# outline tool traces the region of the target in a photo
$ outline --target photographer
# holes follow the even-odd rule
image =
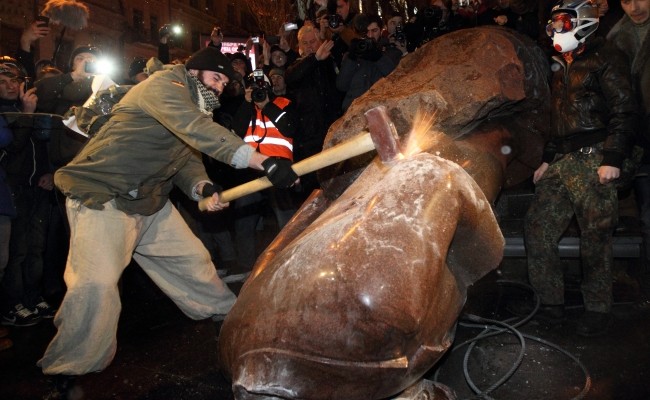
[[[335,59],[337,66],[341,65],[343,56],[348,50],[351,42],[357,35],[353,27],[353,21],[356,13],[350,9],[350,5],[349,0],[329,0],[327,4],[327,15],[323,16],[320,21],[321,27],[325,25],[330,32],[329,38],[333,41],[334,45],[331,51],[331,55]],[[322,31],[321,32],[321,40],[323,40]]]
[[[407,38],[407,51],[411,52],[426,43],[448,32],[468,26],[468,22],[455,12],[451,4],[458,4],[457,0],[454,3],[450,0],[433,0],[429,6],[421,10],[409,23],[404,26],[404,30]]]
[[[287,98],[274,95],[270,81],[260,68],[249,75],[246,79],[245,99],[232,118],[232,129],[260,154],[293,161],[293,137],[296,130],[295,111],[292,102]],[[234,224],[235,242],[238,256],[236,269],[228,271],[228,276],[222,279],[228,283],[242,281],[250,274],[256,258],[256,228],[261,217],[266,203],[270,203],[280,229],[285,225],[296,211],[289,189],[271,188],[262,192],[254,193],[235,200],[232,205]],[[245,183],[261,176],[256,170],[239,170],[232,184],[236,185]]]
[[[74,49],[70,58],[69,67],[69,72],[61,75],[44,78],[35,83],[37,95],[39,99],[36,112],[64,115],[71,107],[83,105],[92,94],[93,73],[87,72],[87,66],[93,64],[101,54],[100,48],[90,45],[83,45]],[[73,158],[84,144],[85,138],[73,132],[60,131],[51,138],[49,146],[51,161],[56,168],[63,166]]]
[[[375,15],[358,14],[354,20],[354,24],[357,29],[359,37],[352,40],[349,51],[343,59],[336,83],[338,90],[345,92],[345,96],[342,105],[342,111],[347,110],[353,100],[367,91],[376,81],[392,72],[398,64],[405,49],[402,44],[401,48],[394,44],[384,47],[380,44],[381,30],[383,24],[381,18]]]

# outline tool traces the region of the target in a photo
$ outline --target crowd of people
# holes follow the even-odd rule
[[[563,0],[558,3],[517,0],[471,1],[435,0],[411,18],[389,9],[380,14],[353,11],[349,0],[317,1],[310,19],[284,25],[275,38],[261,36],[258,44],[250,40],[234,54],[222,54],[223,31],[214,26],[209,44],[185,60],[170,60],[168,33],[161,31],[158,58],[134,60],[122,80],[129,88],[107,114],[85,122],[89,139],[63,126],[59,119],[50,120],[48,130],[15,115],[38,113],[81,117],[78,112],[93,93],[91,85],[95,73],[87,67],[102,54],[93,44],[76,47],[67,66],[33,60],[32,45],[51,31],[37,20],[24,29],[17,52],[0,58],[0,315],[4,326],[29,327],[52,317],[59,331],[39,363],[45,374],[56,376],[55,395],[64,396],[70,377],[104,369],[115,354],[119,303],[118,280],[132,258],[189,317],[223,319],[236,297],[224,283],[241,282],[249,275],[257,256],[256,231],[269,210],[281,229],[311,192],[319,186],[315,173],[297,178],[290,165],[320,152],[328,129],[372,84],[391,73],[405,56],[439,36],[455,30],[482,25],[499,25],[529,37],[553,58],[551,137],[535,175],[536,196],[526,221],[530,280],[542,299],[539,319],[553,324],[564,321],[563,281],[556,245],[575,213],[582,232],[584,281],[582,287],[586,311],[577,333],[589,336],[599,334],[611,324],[612,236],[617,220],[616,182],[633,175],[644,241],[641,308],[650,305],[650,155],[646,150],[638,168],[628,171],[636,148],[647,150],[650,136],[649,50],[650,0],[620,0],[622,13],[608,25],[607,1]],[[222,190],[265,175],[275,187],[225,203],[218,201]],[[6,327],[0,328],[0,350],[11,346]],[[258,63],[253,66],[248,53],[257,45]],[[208,199],[203,213],[195,205],[203,197]]]

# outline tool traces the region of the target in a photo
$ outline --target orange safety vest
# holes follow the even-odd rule
[[[244,141],[256,149],[262,154],[272,157],[281,157],[293,161],[293,139],[285,136],[278,130],[273,121],[268,118],[258,107],[255,107],[256,111],[256,119],[250,122],[245,136]],[[282,110],[290,104],[290,100],[283,97],[276,97],[272,102]],[[283,112],[275,121],[279,120],[284,114]]]

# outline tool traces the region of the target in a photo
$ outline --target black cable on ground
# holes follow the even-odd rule
[[[541,338],[519,332],[517,328],[529,322],[538,310],[540,306],[540,299],[533,287],[521,282],[502,280],[495,282],[499,285],[517,286],[531,292],[535,300],[535,305],[531,313],[522,319],[512,318],[502,321],[485,318],[471,314],[462,314],[459,326],[475,329],[483,329],[483,332],[472,338],[452,347],[451,353],[469,344],[463,360],[463,371],[466,382],[475,394],[474,398],[489,400],[495,400],[489,394],[509,380],[521,365],[525,351],[525,339],[536,341],[565,355],[576,363],[582,371],[585,377],[585,384],[581,392],[570,400],[582,400],[590,390],[592,381],[589,373],[584,364],[573,355],[559,346]],[[468,367],[469,356],[479,340],[499,335],[504,333],[511,334],[517,337],[521,345],[521,349],[517,358],[507,373],[485,390],[481,390],[476,386],[471,378]],[[434,380],[438,381],[440,368],[434,373]]]

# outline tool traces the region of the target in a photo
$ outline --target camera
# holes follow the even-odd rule
[[[292,31],[292,30],[296,30],[298,29],[298,25],[295,23],[285,23],[283,27],[285,32]]]
[[[50,17],[40,15],[35,18],[35,21],[38,21],[37,27],[45,27],[49,26]]]
[[[458,7],[470,7],[468,6],[472,5],[472,0],[458,0]]]
[[[114,73],[116,68],[115,61],[109,58],[101,58],[95,61],[85,61],[84,71],[89,74],[100,75],[110,75]]]
[[[438,25],[442,19],[443,15],[443,9],[437,6],[429,6],[423,10],[423,15],[426,23],[430,25]]]
[[[89,61],[85,62],[84,70],[86,73],[93,74],[97,74],[98,72],[98,67],[96,62],[92,62]]]
[[[397,24],[395,29],[394,36],[395,40],[401,43],[406,43],[407,38],[402,25],[400,22],[399,24]]]
[[[267,36],[265,37],[265,41],[270,45],[275,45],[279,44],[280,40],[280,36],[274,35],[272,36]]]
[[[25,77],[24,86],[24,91],[26,92],[32,88],[34,87],[34,82],[32,78],[30,77]]]
[[[255,69],[252,74],[248,76],[247,81],[247,86],[252,89],[251,97],[254,102],[262,102],[267,99],[269,93],[271,89],[270,84],[266,80],[262,69]]]
[[[161,27],[158,32],[159,33],[159,37],[162,38],[165,36],[179,36],[182,32],[182,28],[178,25],[166,24],[162,26]]]
[[[356,59],[358,58],[370,61],[376,61],[380,58],[382,53],[380,47],[377,42],[370,38],[363,38],[361,39],[353,39],[350,44],[349,52],[349,56],[352,59]]]
[[[343,24],[343,18],[338,14],[329,14],[331,15],[327,15],[328,25],[331,29],[335,29],[339,27],[339,26]]]
[[[254,36],[256,37],[252,37],[252,42],[258,44],[259,44],[260,40],[259,36]]]

